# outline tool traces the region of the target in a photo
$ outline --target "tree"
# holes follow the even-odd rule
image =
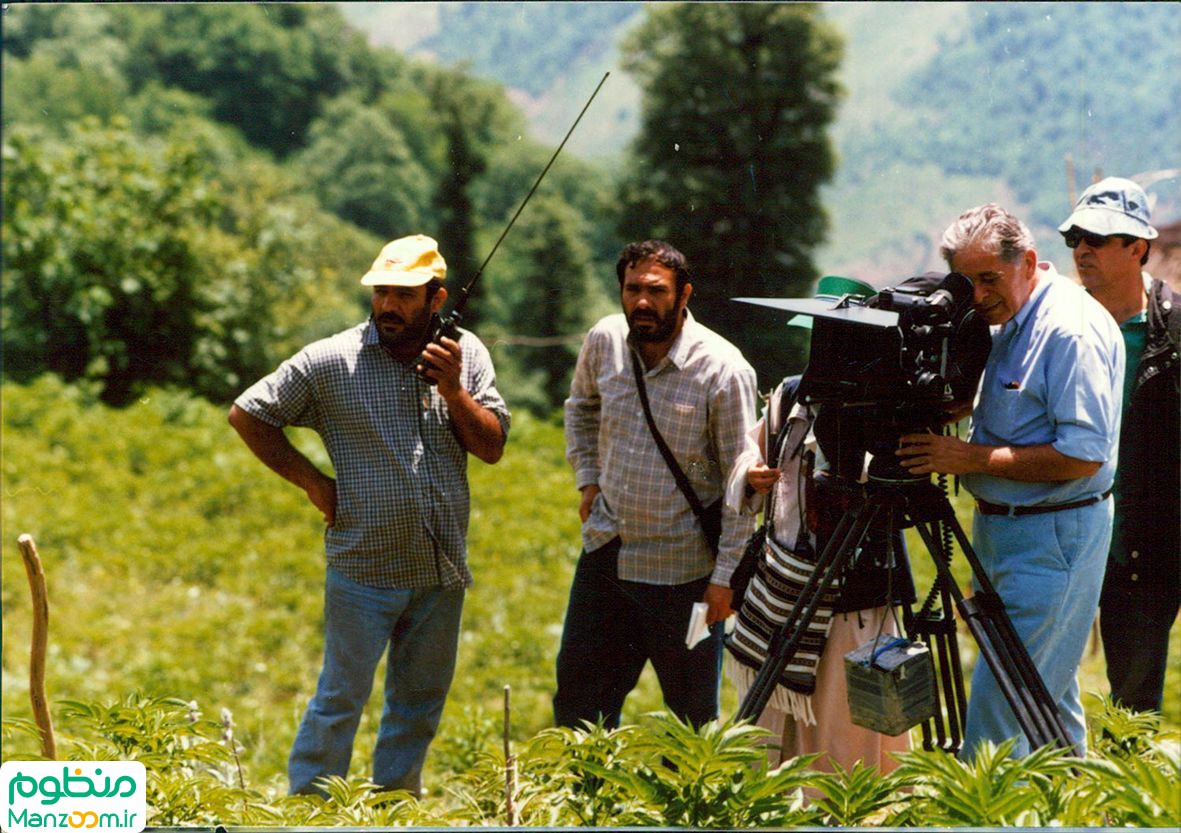
[[[294,157],[295,168],[303,171],[323,206],[345,219],[387,240],[421,231],[429,215],[432,184],[424,167],[413,157],[400,129],[378,109],[364,104],[352,96],[345,96],[327,104],[323,115],[312,123],[308,132],[309,146]]]
[[[444,138],[446,149],[434,196],[434,208],[438,223],[436,236],[448,265],[449,284],[453,293],[471,281],[485,256],[476,252],[475,235],[478,225],[474,209],[472,188],[486,170],[489,153],[496,145],[506,142],[509,136],[522,130],[520,114],[508,104],[499,85],[477,80],[460,68],[439,70],[426,73],[425,82],[430,91],[438,126]],[[480,320],[484,287],[477,282],[464,313],[465,326],[473,326]]]
[[[227,145],[205,146],[206,136],[196,131],[151,141],[131,132],[122,118],[105,127],[92,117],[72,127],[64,142],[50,141],[44,132],[19,128],[8,132],[3,147],[3,258],[5,267],[0,322],[4,335],[4,374],[23,381],[47,371],[96,384],[105,403],[129,404],[148,385],[177,385],[220,402],[232,398],[249,382],[274,366],[310,321],[354,323],[359,317],[357,282],[378,244],[326,214],[282,194],[273,183],[282,179],[274,165],[241,160],[226,166]],[[214,170],[229,184],[215,182]]]
[[[69,144],[59,149],[47,148],[25,134],[14,135],[4,147],[4,329],[6,341],[6,372],[21,378],[48,369],[68,379],[87,378],[102,381],[104,400],[122,405],[135,396],[137,382],[176,381],[182,365],[194,351],[197,332],[191,320],[203,310],[198,291],[209,270],[193,232],[214,222],[219,204],[201,183],[204,172],[191,153],[182,152],[152,156],[140,153],[131,134],[115,129],[101,129],[93,119],[72,131]]]
[[[115,15],[110,9],[67,5],[60,7],[32,5],[4,8],[4,40],[3,95],[5,124],[34,123],[46,125],[61,135],[67,125],[89,114],[105,119],[118,112],[128,93],[129,48],[115,30]]]
[[[841,91],[835,76],[843,52],[840,36],[813,4],[685,4],[649,6],[646,20],[629,35],[621,49],[625,69],[635,75],[644,93],[641,130],[633,144],[619,196],[623,208],[619,228],[624,238],[664,237],[687,254],[695,277],[692,307],[699,319],[735,342],[753,362],[765,383],[773,382],[793,361],[784,339],[783,316],[760,315],[754,307],[739,308],[727,299],[736,296],[792,296],[805,294],[816,276],[809,252],[822,240],[828,222],[817,189],[834,174],[835,158],[827,134]]]
[[[529,382],[513,389],[519,393],[526,389],[533,395],[518,403],[546,415],[559,408],[569,392],[570,375],[576,361],[579,337],[594,320],[596,312],[605,312],[608,304],[601,290],[592,281],[590,253],[586,244],[586,221],[576,210],[554,195],[535,196],[504,243],[504,261],[489,269],[493,290],[489,311],[500,324],[489,328],[495,344],[503,330],[513,369],[507,376]]]
[[[251,142],[282,156],[304,145],[306,128],[320,113],[322,105],[357,83],[368,95],[375,95],[382,85],[372,77],[377,67],[392,72],[400,71],[400,65],[387,50],[380,55],[366,46],[360,34],[346,29],[337,9],[298,4],[175,4],[152,10],[158,15],[155,25],[146,26],[142,15],[128,16],[135,26],[134,52],[140,56],[149,77],[208,97],[213,103],[214,117],[237,126]],[[378,65],[362,72],[367,64]]]

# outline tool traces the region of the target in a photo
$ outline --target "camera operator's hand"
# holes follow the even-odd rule
[[[776,468],[770,468],[764,463],[759,463],[750,467],[747,472],[747,482],[754,491],[759,494],[767,494],[780,476],[780,470]]]
[[[902,465],[914,474],[924,474],[937,473],[958,475],[981,471],[979,458],[982,446],[974,445],[955,437],[937,435],[929,434],[908,434],[900,437],[900,448],[894,453],[901,458]]]
[[[733,597],[733,589],[718,584],[710,583],[706,589],[703,600],[708,606],[706,617],[706,624],[711,625],[716,622],[721,621],[734,614],[731,604]]]

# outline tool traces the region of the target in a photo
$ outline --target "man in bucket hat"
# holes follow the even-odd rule
[[[1141,270],[1157,231],[1150,223],[1150,211],[1145,191],[1129,179],[1109,177],[1087,188],[1059,230],[1073,253],[1076,269],[1085,288],[1105,307],[1119,325],[1127,351],[1118,467],[1114,489],[1115,518],[1100,606],[1100,628],[1113,700],[1135,711],[1161,710],[1170,631],[1181,605],[1181,429],[1181,362],[1177,359],[1181,316],[1175,308],[1178,300],[1168,285]]]
[[[360,282],[372,288],[370,320],[308,346],[244,392],[231,407],[229,421],[259,460],[305,492],[326,522],[325,660],[316,692],[305,713],[288,762],[291,793],[324,792],[319,778],[347,775],[354,737],[382,654],[388,650],[384,708],[373,758],[373,781],[383,788],[421,792],[421,770],[453,675],[464,594],[472,579],[465,559],[470,504],[466,470],[468,452],[491,464],[501,457],[509,426],[509,413],[498,391],[488,351],[472,333],[461,330],[459,339],[426,344],[432,318],[446,298],[446,265],[433,239],[418,234],[388,243]],[[306,426],[319,433],[335,469],[335,479],[324,474],[289,442],[283,427]]]

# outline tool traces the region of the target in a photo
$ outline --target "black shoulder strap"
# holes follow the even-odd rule
[[[635,352],[629,348],[634,372],[642,406],[649,428],[659,450],[674,478],[678,487],[682,492],[698,520],[704,524],[705,509],[658,429],[655,423],[651,412],[642,370],[639,359]]]

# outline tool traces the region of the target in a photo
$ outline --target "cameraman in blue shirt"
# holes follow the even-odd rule
[[[945,231],[940,249],[951,270],[965,274],[974,284],[974,308],[993,328],[993,343],[973,413],[968,440],[930,434],[903,435],[897,455],[911,472],[957,474],[976,499],[972,540],[980,561],[1056,705],[1075,746],[1085,750],[1086,730],[1076,674],[1097,609],[1112,526],[1111,489],[1115,470],[1124,370],[1124,345],[1113,319],[1080,286],[1058,274],[1051,263],[1038,261],[1031,233],[1019,219],[992,203],[968,210]],[[971,758],[978,744],[1018,738],[1012,754],[1029,754],[1029,743],[986,663],[975,663],[962,754]]]

